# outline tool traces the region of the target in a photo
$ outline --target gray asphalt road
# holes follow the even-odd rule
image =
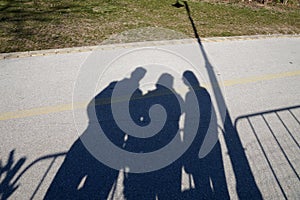
[[[204,42],[204,48],[213,67],[217,78],[224,87],[222,91],[233,124],[236,128],[238,136],[233,136],[240,141],[241,147],[235,149],[242,149],[246,159],[241,159],[240,164],[244,166],[243,162],[247,161],[249,167],[248,172],[237,172],[235,168],[236,161],[229,145],[238,144],[230,141],[230,135],[219,134],[227,184],[231,199],[238,199],[240,190],[249,187],[248,183],[241,185],[241,174],[252,174],[256,185],[264,199],[300,199],[300,151],[299,147],[300,137],[300,37],[271,37],[252,40],[248,38],[227,40],[223,38]],[[0,113],[0,151],[2,167],[6,165],[9,169],[8,174],[4,171],[0,178],[0,185],[4,188],[4,192],[0,190],[0,195],[7,195],[11,199],[43,199],[67,152],[80,135],[75,128],[72,110],[72,97],[74,85],[79,74],[83,62],[91,56],[91,52],[73,53],[6,59],[0,60],[0,86],[1,90]],[[164,49],[180,55],[198,68],[209,86],[209,77],[205,72],[205,61],[197,43],[189,41],[179,41],[141,44],[137,47],[129,45],[125,48],[118,46],[112,46],[103,50],[98,50],[99,56],[99,71],[95,75],[108,66],[111,61],[120,55],[142,46]],[[104,74],[99,89],[107,86],[109,82],[124,79],[128,74],[121,70],[114,70],[109,68],[109,73]],[[110,197],[117,199],[123,199],[123,173],[120,173],[115,184],[115,190],[111,190]],[[190,181],[186,173],[182,174],[182,191],[189,191],[191,187],[195,187],[195,180]],[[146,60],[150,57],[141,57],[137,59]],[[179,89],[178,93],[183,94],[184,90]],[[173,71],[179,71],[174,66]]]

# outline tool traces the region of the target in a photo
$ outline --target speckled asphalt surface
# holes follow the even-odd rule
[[[253,37],[219,38],[203,39],[204,48],[217,75],[223,82],[225,88],[223,95],[233,123],[236,128],[256,185],[264,199],[300,199],[300,193],[300,150],[299,146],[300,136],[300,36],[258,36]],[[2,166],[7,166],[11,176],[6,176],[6,170],[0,177],[0,184],[4,189],[3,193],[11,199],[43,199],[67,152],[78,136],[73,120],[72,109],[72,101],[73,87],[77,77],[79,69],[84,61],[96,47],[79,48],[8,54],[1,54],[0,67],[0,86],[1,90],[0,113],[0,156]],[[203,58],[197,43],[192,40],[179,40],[175,41],[165,41],[102,46],[98,49],[107,60],[111,60],[122,53],[146,46],[163,48],[177,53],[186,58],[196,66],[203,67]],[[231,199],[239,199],[239,193],[236,186],[239,178],[235,172],[224,135],[219,135],[228,189]],[[123,173],[120,173],[109,195],[112,199],[123,199]],[[194,184],[192,180],[191,186],[187,173],[182,174],[182,191],[189,191]],[[10,194],[9,186],[18,188]],[[13,164],[9,165],[9,156]]]

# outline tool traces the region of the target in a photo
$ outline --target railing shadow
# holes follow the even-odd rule
[[[53,166],[53,165],[58,157],[65,156],[67,152],[65,152],[43,156],[39,158],[38,158],[29,164],[22,170],[20,171],[21,167],[25,165],[26,157],[24,157],[20,158],[15,164],[14,158],[14,154],[15,150],[11,150],[7,163],[3,167],[1,161],[0,162],[0,198],[1,200],[5,200],[12,196],[14,192],[18,189],[19,185],[18,183],[19,181],[26,172],[35,165],[40,162],[46,160],[51,160],[50,164],[47,168],[40,181],[29,199],[33,199],[40,188],[40,187],[48,174],[48,173]]]
[[[300,131],[300,122],[294,113],[295,109],[300,109],[300,106],[293,106],[289,107],[255,113],[238,117],[235,121],[235,127],[237,128],[238,124],[243,122],[243,129],[250,130],[250,136],[248,131],[247,133],[247,137],[254,136],[255,140],[254,145],[259,146],[262,154],[269,168],[274,179],[284,198],[288,200],[288,195],[287,191],[291,187],[286,184],[287,180],[283,178],[284,174],[288,174],[288,178],[300,181],[299,173],[299,169],[297,169],[295,156],[299,155],[299,150],[300,148],[298,139],[296,138],[297,134],[297,130]],[[274,160],[274,155],[280,158],[280,163]],[[274,170],[279,167],[278,165],[286,166],[280,170]],[[291,128],[292,125],[294,129]]]

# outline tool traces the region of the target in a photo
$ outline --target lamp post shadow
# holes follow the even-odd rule
[[[217,106],[217,110],[221,110],[222,108],[226,108],[226,112],[220,112],[221,119],[225,119],[223,129],[224,136],[226,145],[235,176],[236,182],[236,189],[239,199],[262,199],[261,193],[256,183],[244,150],[238,133],[232,122],[230,114],[227,108],[226,103],[218,82],[216,75],[210,62],[199,35],[193,19],[191,13],[188,3],[184,1],[184,5],[194,33],[194,36],[197,40],[198,45],[205,62],[205,67],[208,74],[210,83],[212,86],[213,92],[216,99]],[[178,8],[183,7],[178,5],[181,4],[177,1],[173,6]]]

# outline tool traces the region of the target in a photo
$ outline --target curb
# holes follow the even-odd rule
[[[0,54],[0,60],[18,58],[22,58],[40,56],[44,56],[62,54],[74,53],[87,52],[95,50],[112,50],[126,48],[146,47],[151,46],[169,45],[182,44],[188,44],[193,43],[198,41],[195,39],[182,39],[178,40],[154,41],[139,42],[131,43],[116,44],[106,45],[91,46],[75,47],[71,48],[53,49],[46,50],[30,51],[23,52],[3,53]],[[264,35],[242,36],[223,37],[201,38],[202,43],[215,42],[234,41],[257,40],[261,39],[284,38],[300,38],[300,34],[286,35],[277,34],[275,35]]]

